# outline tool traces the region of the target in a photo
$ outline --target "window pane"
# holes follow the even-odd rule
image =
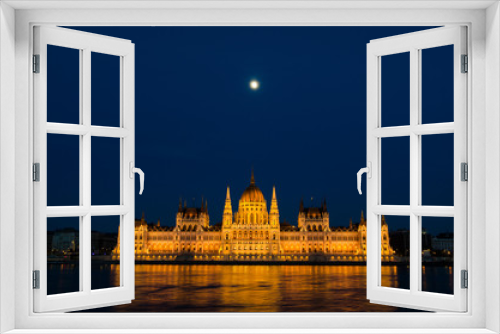
[[[120,205],[120,138],[92,137],[91,142],[92,147],[91,156],[91,170],[92,176],[91,193],[92,197],[91,199],[92,205]]]
[[[92,125],[120,127],[120,56],[109,55],[95,52],[92,52],[91,61],[91,79],[92,83],[91,90],[91,121]]]
[[[79,162],[80,156],[79,149],[80,141],[79,136],[72,135],[48,134],[47,137],[47,206],[68,206],[72,205],[77,206],[80,204],[79,199],[80,169]]]
[[[382,265],[381,270],[381,286],[405,289],[409,289],[410,285],[409,259],[410,247],[410,218],[407,216],[382,216],[381,223],[382,236],[381,237],[381,261]]]
[[[422,85],[422,124],[430,123],[449,122],[454,122],[454,77],[453,68],[454,64],[453,57],[454,48],[453,45],[450,45],[421,50],[421,64],[422,71],[421,75]]]
[[[383,127],[409,125],[410,123],[410,52],[406,52],[398,54],[381,56],[381,119]]]
[[[382,138],[381,143],[381,182],[382,204],[387,205],[409,205],[410,199],[410,149],[410,144],[409,137],[392,137],[390,138]]]
[[[453,294],[454,288],[453,284],[454,252],[454,218],[446,217],[422,217],[422,291],[433,292],[448,294]]]
[[[454,134],[441,134],[439,135],[426,135],[421,137],[422,149],[421,147],[422,163],[422,205],[429,205],[450,206],[454,206]]]
[[[60,218],[47,218],[47,293],[48,295],[80,291],[79,264],[79,235],[80,217],[62,217]]]
[[[80,50],[51,45],[47,45],[47,121],[51,122],[79,124],[80,120]]]
[[[119,253],[119,244],[118,239],[121,216],[93,216],[91,219],[91,268],[92,272],[91,277],[91,289],[100,289],[120,286],[120,270],[118,257]]]

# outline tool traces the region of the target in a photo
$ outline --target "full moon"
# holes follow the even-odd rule
[[[252,80],[250,83],[250,88],[254,90],[257,90],[259,88],[260,84],[257,80]]]

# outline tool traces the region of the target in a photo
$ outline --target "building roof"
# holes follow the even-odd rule
[[[280,231],[286,232],[289,231],[299,231],[298,227],[291,224],[285,221],[286,222],[280,222]]]
[[[325,213],[328,213],[326,202],[326,199],[322,201],[322,203],[320,207],[304,207],[303,199],[301,199],[299,210],[299,214],[304,214],[306,218],[315,218],[317,219],[322,218]]]
[[[151,232],[159,231],[160,232],[164,232],[173,231],[175,227],[171,226],[159,226],[155,224],[148,224],[148,231]]]
[[[240,202],[265,202],[265,199],[263,194],[261,190],[256,186],[255,181],[254,175],[252,170],[250,185],[248,186],[242,194],[240,198]]]
[[[221,231],[222,226],[222,222],[221,222],[217,223],[218,224],[207,226],[209,227],[205,230],[207,231]]]

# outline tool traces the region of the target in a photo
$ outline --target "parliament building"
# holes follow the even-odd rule
[[[137,261],[317,261],[362,262],[366,261],[366,221],[362,212],[359,224],[353,224],[352,219],[348,227],[331,227],[326,202],[324,200],[320,207],[305,207],[301,200],[298,217],[298,226],[280,222],[277,194],[274,187],[269,211],[266,199],[262,192],[257,186],[252,172],[250,184],[240,197],[237,212],[233,211],[229,186],[227,189],[225,205],[221,224],[210,225],[207,203],[202,201],[201,207],[188,207],[180,202],[177,214],[175,227],[160,226],[159,222],[155,224],[148,224],[143,215],[142,219],[135,222],[135,256]],[[394,261],[394,252],[390,246],[388,228],[384,217],[382,217],[382,239],[381,260],[386,262]],[[114,257],[119,257],[119,244],[114,253]]]

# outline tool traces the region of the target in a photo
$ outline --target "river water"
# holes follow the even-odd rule
[[[166,264],[137,264],[136,269],[136,299],[130,304],[90,310],[90,312],[402,312],[414,310],[371,304],[366,298],[366,266],[359,265],[229,265],[197,264],[186,265]],[[422,282],[437,291],[452,294],[452,270],[448,267],[428,267],[425,271]],[[92,264],[92,288],[115,286],[119,286],[119,264]],[[409,283],[408,266],[383,266],[382,285],[408,288]],[[49,264],[49,275],[66,270],[66,277],[74,271],[66,266],[64,270],[59,264]],[[53,292],[59,288],[52,286]]]

